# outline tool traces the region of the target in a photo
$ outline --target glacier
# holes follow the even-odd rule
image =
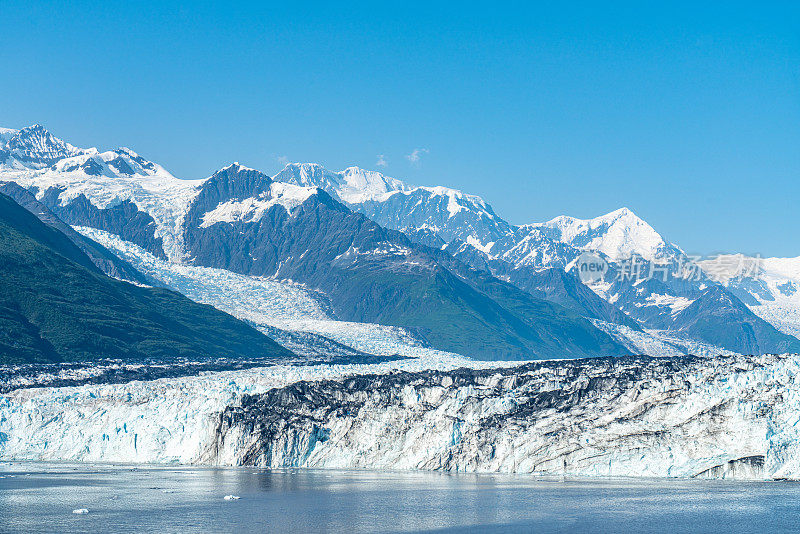
[[[62,387],[22,387],[0,395],[0,460],[18,459],[99,462],[201,464],[214,439],[217,418],[226,407],[239,402],[243,395],[261,393],[302,380],[338,378],[356,373],[389,373],[400,369],[416,371],[431,368],[451,369],[466,365],[488,367],[488,362],[471,362],[465,359],[420,358],[372,365],[279,365],[242,370],[214,372],[144,381],[134,380],[120,384],[96,384]]]
[[[126,241],[113,234],[93,228],[75,226],[78,232],[102,245],[127,262],[149,278],[198,302],[211,305],[251,324],[271,337],[275,336],[275,329],[315,334],[365,353],[381,356],[425,357],[463,361],[462,356],[433,349],[408,330],[400,327],[337,320],[323,295],[291,281],[241,275],[228,270],[175,263],[158,258],[134,244]]]
[[[590,319],[593,324],[616,339],[629,349],[632,354],[648,355],[659,357],[664,357],[687,354],[701,356],[735,355],[736,353],[715,345],[700,342],[679,333],[664,330],[652,329],[645,329],[638,331],[626,326],[594,319]]]
[[[800,355],[656,358],[641,357],[556,360],[499,366],[495,363],[422,359],[367,365],[274,366],[111,385],[18,389],[0,396],[0,460],[171,463],[228,466],[407,469],[583,476],[692,477],[763,479],[800,479],[800,397],[797,383]]]

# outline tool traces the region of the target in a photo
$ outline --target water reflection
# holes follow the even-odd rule
[[[84,531],[169,532],[398,532],[479,530],[533,531],[586,531],[703,532],[794,531],[799,515],[800,485],[794,483],[662,480],[545,480],[524,476],[451,474],[418,472],[402,473],[395,472],[231,469],[15,463],[0,465],[0,532],[80,532]],[[78,508],[89,508],[90,514],[80,516],[70,513]],[[225,494],[241,496],[240,500],[224,501]]]

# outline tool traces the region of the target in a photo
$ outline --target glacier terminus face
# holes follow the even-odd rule
[[[510,365],[418,359],[372,365],[274,366],[120,384],[16,389],[0,396],[0,460],[13,459],[241,465],[268,467],[367,468],[605,476],[800,479],[800,397],[795,379],[800,371],[800,356],[792,355],[657,358],[639,357],[549,361]]]

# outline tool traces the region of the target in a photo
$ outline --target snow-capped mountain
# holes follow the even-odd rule
[[[203,184],[198,198],[194,200],[190,213],[196,214],[198,209],[206,209],[213,205],[213,209],[204,212],[200,219],[200,228],[206,228],[218,223],[257,223],[274,206],[280,206],[290,213],[318,192],[317,188],[300,186],[271,180],[264,174],[236,163],[220,170]],[[199,204],[207,207],[199,208]]]
[[[587,317],[631,326],[631,320],[648,329],[667,330],[715,345],[719,342],[710,324],[701,328],[697,321],[686,319],[695,310],[718,306],[717,318],[724,316],[738,325],[756,325],[754,337],[746,327],[740,337],[729,337],[723,345],[732,350],[750,352],[787,350],[794,342],[763,322],[736,299],[712,297],[706,289],[715,284],[677,245],[670,242],[626,207],[590,220],[561,216],[547,222],[515,227],[497,215],[488,203],[479,197],[442,187],[399,188],[394,191],[370,195],[371,199],[348,203],[350,208],[366,215],[383,226],[403,232],[416,242],[442,249],[475,268],[485,270],[537,296],[565,305]],[[609,267],[600,279],[585,281],[594,294],[581,291],[576,260],[587,252],[598,256]],[[315,166],[316,174],[307,173],[304,183],[336,194],[330,180],[313,179],[331,174]],[[562,269],[573,275],[572,281],[547,272],[551,269]]]
[[[38,124],[18,130],[0,128],[0,168],[15,169],[42,168],[68,157],[80,154],[82,151],[55,137]]]
[[[762,322],[737,300],[712,298],[706,289],[715,284],[680,248],[667,240],[627,207],[589,220],[562,216],[547,222],[515,227],[497,215],[488,203],[479,197],[442,187],[398,187],[393,191],[374,193],[383,187],[371,187],[368,201],[352,195],[348,206],[386,227],[401,231],[418,243],[442,249],[475,268],[487,271],[537,296],[562,304],[588,317],[630,326],[669,331],[713,344],[718,341],[711,333],[714,328],[700,328],[696,321],[687,320],[687,314],[716,305],[721,307],[718,317],[724,316],[738,325],[754,324],[760,335],[726,339],[727,348],[744,352],[788,349],[793,342]],[[582,292],[576,260],[587,252],[598,256],[609,267],[600,279],[584,281],[593,292]],[[313,172],[302,173],[303,180],[294,182],[315,186],[337,196],[340,186],[329,176],[339,176],[314,165]],[[552,268],[567,271],[569,278],[549,272]],[[383,184],[387,181],[376,173],[375,184]],[[690,306],[702,297],[695,307]]]
[[[654,262],[669,261],[678,255],[685,254],[678,247],[668,242],[649,225],[627,208],[621,208],[608,214],[591,219],[585,220],[567,216],[560,216],[544,223],[531,225],[522,229],[544,228],[550,230],[549,236],[580,251],[589,251],[602,254],[612,261],[627,259],[633,256],[638,256],[647,261]]]
[[[350,169],[342,173],[334,173],[317,165],[303,164],[290,164],[274,179],[302,185],[317,187],[342,200],[351,209],[365,215],[382,226],[403,232],[416,243],[443,250],[472,267],[489,272],[512,283],[536,296],[565,306],[582,315],[601,320],[633,325],[616,307],[605,303],[590,291],[584,291],[576,277],[542,273],[541,269],[556,266],[563,269],[569,261],[577,255],[569,245],[549,237],[536,241],[536,251],[531,249],[526,252],[527,260],[537,257],[541,261],[532,268],[531,262],[520,262],[525,268],[514,270],[507,260],[496,257],[518,246],[533,245],[533,229],[528,236],[523,236],[521,231],[497,215],[489,204],[480,197],[445,187],[410,187],[378,173]],[[371,177],[365,193],[357,194],[352,192],[353,181],[346,187],[342,187],[343,177],[348,172]],[[556,284],[552,283],[555,278],[562,279]]]
[[[481,197],[442,187],[412,187],[380,173],[352,167],[336,173],[316,164],[290,164],[273,177],[234,163],[203,180],[181,180],[127,148],[102,152],[96,149],[79,149],[57,139],[39,126],[0,132],[6,162],[0,169],[0,181],[13,181],[36,195],[37,200],[70,225],[99,229],[114,234],[156,256],[173,262],[227,269],[249,276],[267,276],[297,280],[329,293],[339,318],[411,327],[407,314],[421,304],[397,298],[409,289],[407,285],[397,294],[384,284],[411,274],[417,283],[430,275],[439,289],[420,295],[443,295],[445,280],[437,277],[445,272],[456,277],[451,281],[467,292],[475,291],[496,301],[499,296],[485,293],[499,281],[507,282],[500,293],[524,299],[511,285],[536,298],[556,303],[581,316],[626,327],[632,331],[667,331],[670,336],[686,336],[686,341],[720,345],[714,328],[728,328],[728,323],[709,324],[687,316],[695,310],[715,310],[710,316],[755,328],[723,340],[723,349],[755,352],[788,350],[796,340],[778,332],[730,295],[706,291],[717,283],[695,266],[685,254],[627,208],[587,221],[564,216],[545,223],[515,226],[504,220]],[[581,282],[578,258],[589,251],[608,265],[601,278]],[[354,296],[366,286],[354,273],[370,276],[369,298],[358,300]],[[444,350],[459,350],[448,336]],[[482,278],[478,272],[488,273],[495,278]],[[488,317],[482,324],[496,323]]]
[[[159,165],[149,161],[127,148],[101,152],[95,148],[78,149],[56,138],[39,125],[17,131],[6,144],[23,143],[31,147],[25,152],[8,152],[13,155],[0,166],[0,181],[13,181],[34,193],[38,199],[68,224],[93,226],[116,233],[158,255],[179,261],[183,254],[180,228],[189,203],[198,193],[202,180],[179,180]]]
[[[419,187],[384,194],[351,206],[355,209],[384,226],[402,231],[422,242],[436,236],[442,245],[458,240],[462,241],[490,256],[493,245],[513,231],[512,226],[495,214],[491,206],[478,196],[466,194],[457,190],[438,186],[436,187]],[[440,243],[434,240],[424,244],[436,246]]]
[[[589,354],[596,350],[626,353],[626,349],[583,319],[501,281],[479,275],[445,254],[414,244],[403,233],[387,230],[359,213],[355,213],[320,189],[278,182],[263,173],[234,164],[219,171],[203,183],[185,215],[183,240],[190,263],[232,271],[246,275],[291,279],[322,291],[329,298],[336,317],[347,321],[374,322],[412,329],[438,349],[489,359],[513,359],[562,354]]]
[[[47,208],[70,225],[93,228],[117,235],[160,259],[232,271],[247,276],[264,276],[297,281],[324,293],[338,319],[408,328],[434,348],[488,359],[520,359],[565,356],[585,356],[602,353],[627,354],[626,347],[582,317],[494,279],[479,276],[445,254],[418,246],[401,233],[387,230],[361,214],[355,213],[320,188],[277,180],[235,163],[202,180],[183,181],[127,149],[105,152],[87,149],[40,169],[38,165],[4,172],[2,177],[27,189]],[[316,174],[344,187],[340,192],[344,197],[370,182],[373,193],[401,186],[394,180],[352,169],[338,174],[310,165],[293,167],[301,184]]]
[[[347,205],[385,227],[416,235],[422,243],[427,235],[433,239],[429,244],[441,246],[458,238],[486,253],[492,248],[493,243],[512,232],[512,226],[494,213],[490,205],[480,197],[442,186],[430,187],[410,187],[400,181],[377,172],[352,167],[340,172],[329,171],[316,164],[289,164],[273,178],[278,181],[322,189]]]
[[[273,178],[274,181],[283,182],[305,187],[313,187],[323,189],[339,201],[348,204],[359,203],[395,191],[405,190],[406,186],[403,182],[386,176],[378,172],[365,170],[357,167],[350,167],[340,172],[329,171],[320,165],[312,163],[293,163],[288,165]]]

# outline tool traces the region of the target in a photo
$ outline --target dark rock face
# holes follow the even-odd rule
[[[138,154],[125,147],[121,147],[116,150],[118,154],[126,156],[146,170],[150,171],[154,171],[156,167],[154,163],[147,160]],[[130,168],[127,164],[125,165]]]
[[[711,286],[702,292],[694,302],[675,316],[675,327],[693,337],[706,340],[719,346],[728,347],[736,347],[737,352],[749,354],[800,352],[800,341],[793,337],[780,332],[774,327],[758,317],[737,298],[727,290],[719,286]]]
[[[793,296],[798,290],[797,285],[790,281],[788,281],[783,284],[778,285],[777,288],[783,295],[788,296]]]
[[[493,272],[493,268],[500,262],[495,262],[484,253],[473,246],[456,239],[440,247],[435,247],[443,250],[455,258],[473,268],[489,272]],[[418,239],[421,237],[430,243],[434,240],[429,236],[428,232],[412,232],[404,231],[414,241],[424,245],[428,244]],[[504,267],[508,264],[503,264],[499,267]],[[438,236],[437,234],[432,234]]]
[[[94,176],[98,176],[102,174],[103,168],[101,164],[97,162],[94,158],[88,158],[84,163],[79,166],[87,175]]]
[[[255,170],[243,168],[236,163],[219,171],[203,184],[202,188],[192,205],[187,216],[187,221],[199,222],[201,216],[221,203],[230,200],[240,200],[256,196],[269,191],[272,180],[265,174]]]
[[[107,164],[117,170],[119,173],[127,175],[134,175],[134,170],[130,166],[123,158],[119,156],[107,162]]]
[[[57,216],[67,224],[92,227],[112,233],[141,247],[159,258],[167,259],[163,249],[163,238],[155,236],[156,224],[152,216],[139,210],[135,204],[128,200],[104,209],[97,208],[83,195],[74,198],[67,205],[61,206],[60,196],[64,190],[56,188],[51,188],[45,192],[41,202]]]
[[[515,267],[504,261],[490,258],[470,245],[463,243],[450,243],[445,250],[456,258],[479,270],[485,271],[516,286],[537,298],[553,302],[572,310],[582,316],[627,326],[636,330],[641,330],[640,325],[617,307],[603,299],[578,279],[574,272],[567,272],[561,267],[543,269],[530,265]]]
[[[431,248],[441,249],[444,248],[447,244],[438,234],[428,229],[423,228],[421,229],[410,229],[403,232],[414,242]]]
[[[574,273],[565,271],[559,268],[552,268],[538,271],[528,267],[520,267],[509,272],[508,276],[510,282],[538,297],[552,301],[574,310],[584,316],[627,326],[636,330],[641,330],[639,324],[628,316],[621,310],[600,297],[578,279]]]
[[[6,194],[48,226],[62,233],[90,258],[95,265],[106,274],[112,277],[137,283],[154,285],[148,279],[128,263],[118,257],[97,243],[81,235],[57,217],[45,206],[37,200],[34,195],[14,182],[0,183],[0,193]]]
[[[538,262],[515,267],[512,263],[497,258],[493,258],[472,246],[455,238],[442,249],[458,260],[476,269],[490,273],[494,276],[506,281],[538,298],[559,304],[585,317],[623,325],[641,331],[641,326],[616,306],[604,300],[580,281],[574,272],[565,272],[563,267],[543,268]],[[539,252],[569,258],[565,245],[542,239],[534,245],[542,248]],[[427,232],[421,234],[416,231],[404,230],[414,242],[424,243],[419,237],[432,241]],[[509,247],[518,236],[512,234],[500,239],[497,248]]]
[[[195,264],[232,270],[243,274],[291,279],[321,290],[329,297],[334,311],[340,319],[400,326],[411,329],[437,348],[486,359],[529,359],[558,356],[584,356],[600,354],[626,354],[626,350],[586,321],[567,309],[541,301],[510,285],[470,269],[445,253],[414,244],[402,233],[385,229],[361,214],[354,213],[322,191],[312,195],[289,213],[283,206],[275,205],[265,211],[260,219],[252,222],[219,223],[203,227],[202,216],[222,202],[269,191],[270,181],[265,174],[229,167],[208,180],[191,207],[185,221],[184,242],[190,258]]]

